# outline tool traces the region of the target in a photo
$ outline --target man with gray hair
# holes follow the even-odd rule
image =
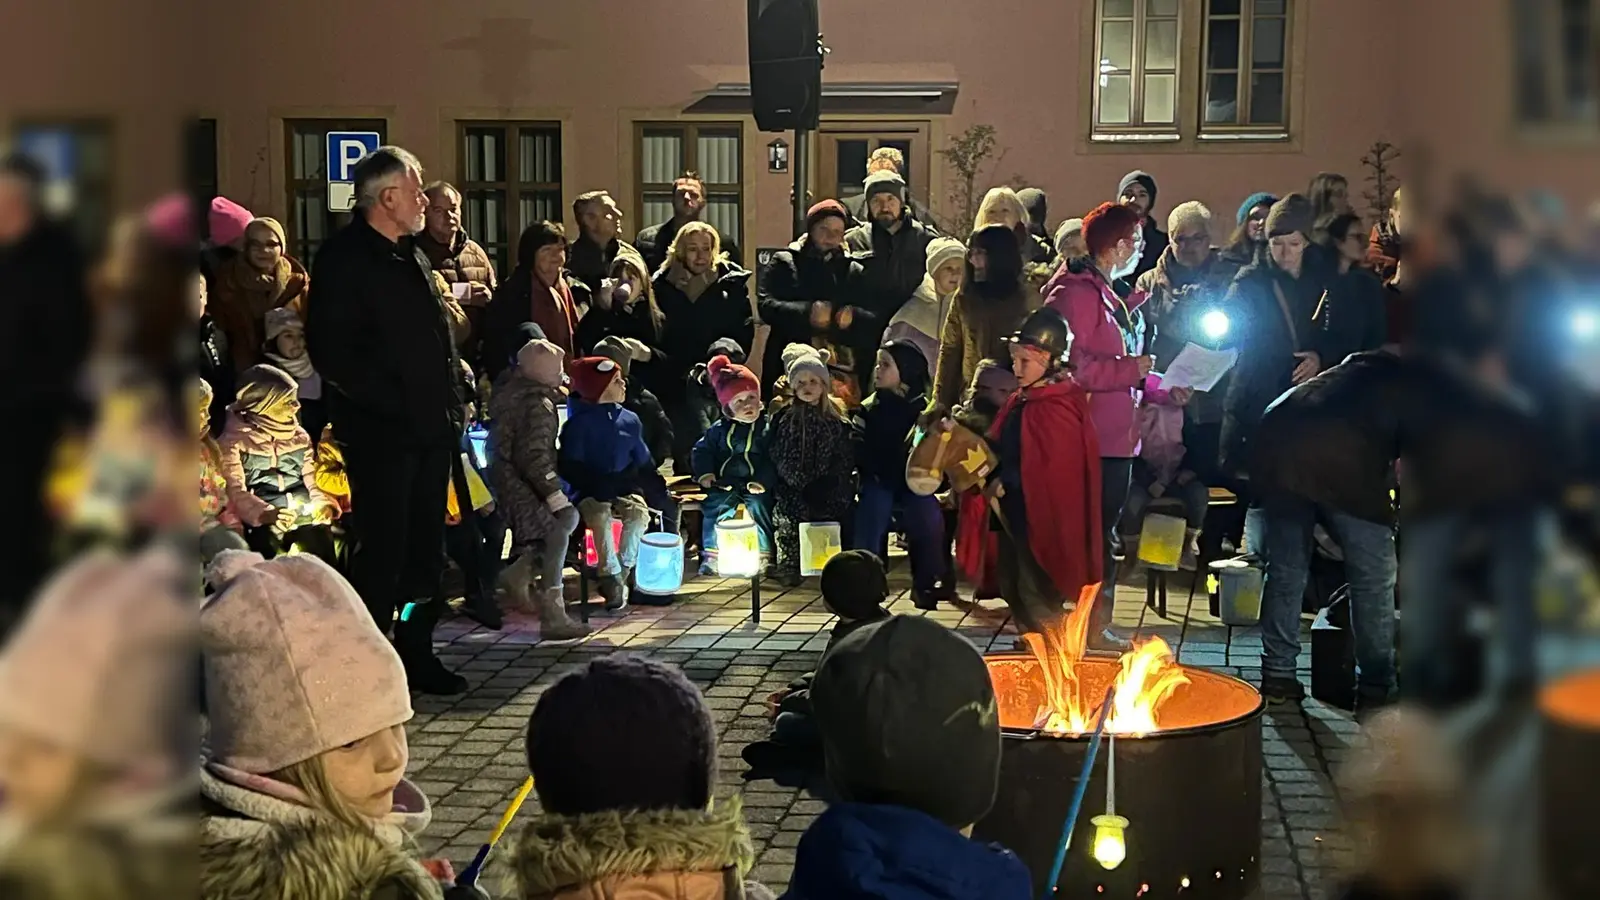
[[[352,221],[324,243],[316,256],[308,307],[307,340],[312,361],[324,380],[329,418],[344,455],[351,491],[353,546],[349,578],[385,633],[394,624],[394,644],[404,662],[411,690],[433,694],[464,692],[466,681],[446,670],[433,654],[432,631],[445,605],[441,596],[447,488],[463,429],[462,373],[443,296],[429,259],[414,239],[424,229],[427,206],[419,160],[400,147],[384,146],[363,158],[354,168],[357,209]]]

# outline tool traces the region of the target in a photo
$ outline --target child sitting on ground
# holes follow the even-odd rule
[[[820,580],[822,599],[827,612],[839,618],[829,637],[828,650],[857,629],[891,617],[885,605],[888,601],[888,585],[884,564],[878,556],[867,550],[856,549],[841,552],[832,557],[824,567]],[[819,770],[821,766],[820,738],[813,715],[810,688],[814,675],[814,671],[796,678],[786,690],[769,698],[776,711],[771,739],[748,744],[741,756],[757,771],[762,773],[786,770]]]
[[[527,757],[541,811],[524,826],[519,837],[507,836],[513,880],[508,896],[516,898],[589,897],[641,897],[770,900],[772,894],[760,884],[742,881],[754,866],[755,854],[738,797],[715,802],[712,795],[718,783],[716,726],[701,693],[677,666],[623,655],[599,658],[560,678],[543,694],[530,717],[526,739]]]
[[[327,421],[322,396],[322,380],[313,367],[306,348],[304,321],[294,308],[281,307],[267,312],[264,319],[265,341],[264,353],[269,363],[286,372],[297,381],[300,406],[300,420],[306,432],[317,442]]]
[[[756,524],[761,554],[771,554],[772,520],[766,486],[773,483],[767,440],[768,422],[762,407],[760,381],[748,367],[732,362],[728,356],[718,355],[708,363],[706,373],[723,415],[704,432],[691,453],[693,476],[708,493],[702,504],[702,523],[700,575],[716,574],[717,542],[715,528],[718,522],[737,516],[741,507]]]
[[[775,402],[771,417],[769,446],[778,476],[773,514],[777,552],[774,579],[788,588],[801,582],[800,523],[830,521],[845,525],[855,491],[853,476],[855,461],[850,427],[841,402],[829,394],[831,380],[825,355],[807,344],[791,343],[783,350],[782,359],[790,395]]]
[[[982,844],[967,836],[993,805],[998,787],[1001,747],[997,703],[989,673],[977,650],[964,638],[927,618],[898,616],[862,627],[839,641],[826,653],[812,682],[811,699],[821,737],[827,780],[844,802],[833,804],[811,824],[799,841],[787,899],[794,900],[852,897],[932,897],[927,885],[940,885],[937,896],[1024,900],[1034,895],[1028,870],[1015,855],[998,846]]]
[[[236,399],[229,409],[229,419],[219,442],[230,507],[246,527],[246,538],[257,551],[271,556],[283,550],[282,539],[288,533],[306,525],[330,523],[337,515],[338,506],[321,491],[314,478],[315,461],[311,438],[298,420],[298,385],[288,373],[270,365],[256,365],[244,371]]]
[[[317,897],[391,896],[408,900],[439,897],[438,881],[453,878],[446,863],[427,867],[414,856],[414,838],[432,816],[426,796],[404,777],[409,757],[404,725],[413,715],[401,660],[351,586],[323,561],[303,554],[266,561],[250,552],[221,553],[207,574],[215,592],[199,611],[208,739],[200,773],[202,807],[199,864],[202,897],[273,897],[287,885],[316,886]]]
[[[936,497],[916,494],[908,488],[905,476],[910,434],[927,403],[929,376],[926,360],[916,345],[906,340],[889,340],[880,349],[874,374],[875,389],[851,418],[859,447],[860,486],[853,539],[854,546],[883,554],[887,553],[887,536],[892,515],[898,509],[908,537],[915,606],[932,611],[941,599],[948,602],[955,597],[942,511]]]
[[[642,477],[653,469],[651,456],[642,438],[642,425],[638,417],[622,407],[627,385],[620,366],[607,357],[591,357],[575,360],[570,371],[573,393],[569,401],[569,419],[560,432],[558,469],[577,505],[583,524],[593,536],[602,598],[608,611],[620,611],[627,606],[628,587],[636,562],[639,543],[649,523],[649,508],[639,493]],[[612,534],[613,519],[622,521],[620,543]]]
[[[1136,559],[1143,519],[1152,500],[1172,495],[1182,502],[1187,525],[1180,563],[1182,571],[1194,571],[1198,565],[1199,540],[1209,505],[1209,490],[1193,471],[1182,467],[1185,450],[1183,439],[1184,408],[1180,400],[1186,403],[1189,395],[1186,391],[1170,392],[1161,388],[1159,375],[1146,377],[1143,403],[1137,411],[1142,447],[1133,467],[1133,487],[1130,491],[1121,525],[1122,539],[1127,559]]]
[[[512,552],[515,560],[503,579],[513,606],[527,610],[531,591],[536,593],[543,640],[568,640],[588,635],[588,627],[568,619],[562,593],[562,569],[571,535],[578,525],[579,513],[564,492],[557,471],[557,438],[562,397],[563,351],[547,340],[529,340],[517,354],[515,365],[499,380],[490,400],[489,475],[513,536]]]

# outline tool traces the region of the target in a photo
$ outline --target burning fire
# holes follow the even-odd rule
[[[1046,683],[1046,706],[1040,710],[1038,728],[1053,733],[1082,734],[1094,731],[1104,693],[1103,684],[1087,696],[1077,663],[1084,658],[1090,609],[1097,598],[1099,585],[1086,586],[1074,610],[1058,623],[1046,626],[1044,633],[1023,635],[1038,662]],[[1190,681],[1177,663],[1169,646],[1160,637],[1139,642],[1121,657],[1105,729],[1110,734],[1145,735],[1158,729],[1156,710],[1180,686]]]

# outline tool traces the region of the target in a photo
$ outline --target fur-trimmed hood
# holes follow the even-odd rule
[[[664,810],[598,813],[571,818],[544,816],[529,823],[508,859],[512,871],[506,894],[519,900],[738,900],[770,900],[772,894],[761,886],[740,881],[754,864],[754,849],[737,799],[708,811]]]
[[[201,784],[205,805],[200,825],[199,880],[203,900],[275,900],[292,897],[296,900],[440,900],[443,889],[415,858],[409,837],[428,821],[427,803],[421,792],[404,780],[396,792],[397,808],[405,809],[369,829],[355,828],[269,793],[239,784],[238,779],[202,769]]]

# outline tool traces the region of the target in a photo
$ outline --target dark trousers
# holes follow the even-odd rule
[[[877,481],[863,481],[855,514],[853,549],[866,549],[886,559],[887,534],[893,513],[898,507],[907,534],[914,591],[929,594],[936,590],[940,582],[950,578],[951,566],[948,543],[944,534],[944,515],[935,497],[916,495],[902,484],[894,488]]]
[[[350,442],[343,447],[351,491],[351,531],[354,545],[350,567],[350,580],[386,634],[396,611],[411,601],[430,607],[443,606],[434,602],[440,591],[444,562],[444,542],[447,493],[455,447],[447,441],[425,449]],[[429,609],[422,620],[431,634],[431,623],[437,620],[438,609]]]
[[[1016,541],[1008,531],[1001,530],[998,535],[999,559],[997,578],[1001,597],[1005,600],[1020,633],[1042,633],[1046,627],[1060,620],[1065,614],[1064,600],[1051,577],[1038,563],[1030,548]]]
[[[0,633],[7,631],[22,615],[50,568],[52,531],[44,500],[44,485],[58,430],[48,424],[33,433],[14,440],[8,454],[11,460],[5,478],[0,479],[0,507],[6,510],[8,518],[19,525],[0,542]],[[11,421],[24,422],[28,420],[19,418]]]
[[[1111,622],[1116,586],[1116,563],[1113,556],[1114,540],[1131,484],[1133,458],[1102,457],[1101,462],[1102,485],[1101,522],[1103,577],[1101,591],[1092,614],[1090,624],[1091,632],[1108,626]]]

